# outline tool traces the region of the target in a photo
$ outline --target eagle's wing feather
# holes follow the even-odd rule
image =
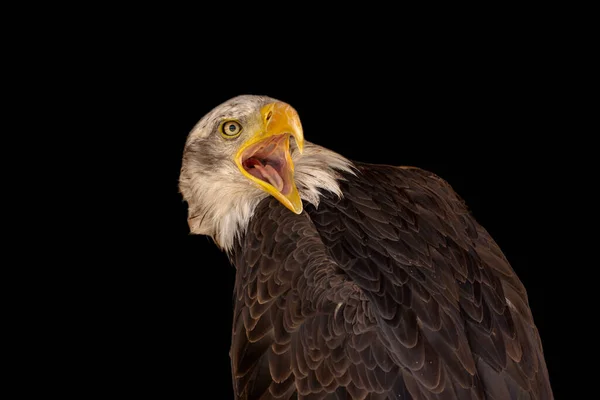
[[[259,205],[254,220],[233,261],[237,267],[235,302],[231,355],[236,397],[244,399],[290,398],[295,392],[308,398],[342,399],[362,398],[372,391],[378,391],[369,397],[386,399],[388,392],[406,393],[399,367],[381,343],[374,345],[379,339],[375,317],[363,292],[342,273],[330,256],[308,215],[295,215],[284,208],[275,200],[267,200]],[[264,241],[273,241],[266,246]]]
[[[485,230],[474,221],[459,198],[443,180],[422,170],[358,164],[357,176],[347,174],[341,184],[343,199],[324,192],[318,209],[307,204],[305,213],[295,216],[273,199],[262,201],[234,255],[237,269],[232,349],[231,353],[236,395],[244,399],[293,398],[295,392],[306,398],[433,399],[552,399],[551,392],[539,337],[529,310],[525,290],[496,244]]]

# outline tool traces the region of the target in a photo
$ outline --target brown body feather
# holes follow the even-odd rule
[[[433,174],[414,168],[400,168],[356,163],[357,175],[346,174],[340,184],[344,197],[323,192],[319,208],[306,204],[303,214],[295,215],[273,198],[264,199],[258,206],[245,234],[232,251],[231,258],[237,269],[231,358],[235,392],[238,399],[535,399],[546,400],[553,399],[541,343],[529,308],[525,289],[493,239],[474,219],[449,185]]]

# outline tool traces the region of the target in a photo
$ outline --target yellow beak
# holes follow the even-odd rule
[[[296,214],[300,214],[303,208],[301,199],[294,181],[294,166],[291,158],[289,146],[290,136],[294,137],[298,149],[302,154],[304,143],[303,131],[297,112],[288,104],[281,102],[275,102],[266,105],[260,110],[261,126],[253,135],[242,144],[235,157],[235,161],[242,174],[255,183],[265,191],[276,198],[285,206]]]

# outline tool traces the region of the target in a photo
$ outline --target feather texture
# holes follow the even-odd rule
[[[339,193],[324,191],[318,193],[319,201],[305,202],[305,211],[299,215],[293,214],[274,199],[266,198],[258,204],[245,232],[229,255],[237,268],[231,354],[236,397],[243,399],[553,399],[541,344],[527,301],[526,291],[493,239],[469,214],[463,202],[444,180],[420,169],[357,164],[356,173],[340,172]]]

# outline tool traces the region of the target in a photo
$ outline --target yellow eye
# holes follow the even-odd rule
[[[221,126],[221,133],[225,136],[230,138],[238,136],[241,133],[242,129],[241,125],[238,122],[234,121],[225,121]]]

